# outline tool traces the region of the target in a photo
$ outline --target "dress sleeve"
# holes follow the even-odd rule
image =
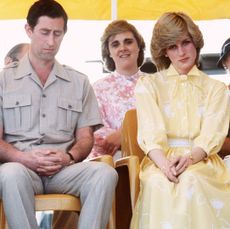
[[[168,148],[166,131],[164,121],[159,108],[157,98],[157,88],[154,82],[154,75],[150,76],[146,76],[139,78],[135,89],[136,107],[137,111],[138,131],[138,135],[137,139],[140,146],[145,153],[148,154],[150,150],[155,149],[159,149],[165,152]]]
[[[97,83],[93,85],[93,87],[97,100],[101,117],[102,118],[103,126],[103,127],[97,130],[94,135],[95,139],[96,142],[98,138],[101,138],[106,136],[115,131],[115,129],[112,129],[110,126],[108,118],[109,118],[108,115],[107,108],[109,104],[108,103],[108,96],[105,90],[106,90],[107,86],[103,86],[103,81],[100,81],[100,83]]]
[[[208,94],[205,100],[203,118],[201,125],[201,130],[199,135],[194,140],[194,146],[200,147],[209,155],[217,153],[221,148],[228,132],[230,114],[229,97],[229,93],[227,88],[224,84],[220,82],[216,82],[215,84],[211,86]]]
[[[101,155],[106,154],[105,150],[100,145],[101,140],[116,130],[112,128],[111,128],[109,124],[107,109],[108,106],[107,83],[105,80],[100,80],[93,85],[93,87],[97,100],[101,117],[102,118],[103,126],[101,128],[94,132],[94,145],[89,157],[95,157]]]

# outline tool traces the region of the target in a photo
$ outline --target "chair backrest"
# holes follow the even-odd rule
[[[136,111],[137,110],[133,109],[126,112],[122,125],[121,131],[122,135],[121,148],[122,153],[122,157],[115,162],[115,166],[117,171],[119,175],[118,185],[116,191],[116,224],[117,228],[121,229],[125,229],[129,228],[132,215],[139,192],[139,188],[140,184],[139,180],[140,162],[144,156],[144,152],[140,148],[137,142],[137,122]]]
[[[122,140],[121,144],[122,156],[124,157],[132,155],[135,155],[139,157],[140,161],[142,160],[145,155],[144,153],[139,146],[137,140],[137,118],[136,109],[131,109],[126,112],[122,125]]]

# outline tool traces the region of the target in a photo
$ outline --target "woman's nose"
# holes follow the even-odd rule
[[[178,46],[178,53],[179,55],[183,55],[184,53],[184,48],[182,46]]]

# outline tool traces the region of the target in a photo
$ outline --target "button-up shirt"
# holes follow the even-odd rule
[[[60,65],[56,60],[53,67],[44,86],[40,82],[39,78],[31,66],[28,56],[26,56],[17,64],[13,64],[4,69],[0,74],[0,123],[4,130],[4,139],[16,147],[21,150],[27,151],[37,147],[50,148],[57,148],[65,151],[71,147],[75,139],[75,131],[80,128],[89,126],[100,127],[101,120],[95,95],[91,86],[86,76],[69,67]]]

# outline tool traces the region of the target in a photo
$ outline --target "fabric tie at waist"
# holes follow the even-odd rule
[[[188,139],[178,138],[169,138],[168,141],[168,145],[171,147],[192,147],[193,145],[193,141]]]

